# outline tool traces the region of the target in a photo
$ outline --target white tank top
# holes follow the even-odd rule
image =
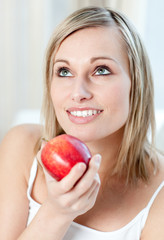
[[[163,181],[154,193],[146,207],[137,214],[137,216],[132,219],[128,224],[121,228],[117,230],[110,232],[104,232],[93,229],[79,224],[74,222],[71,224],[66,234],[63,239],[64,240],[118,240],[139,240],[141,235],[142,229],[144,228],[149,212],[150,209],[156,197],[164,185],[164,181]],[[31,194],[32,189],[34,181],[36,176],[37,170],[37,163],[36,159],[35,159],[32,166],[30,174],[29,182],[27,192],[27,196],[29,200],[29,214],[28,221],[27,225],[31,222],[34,217],[39,209],[41,205],[32,199]]]

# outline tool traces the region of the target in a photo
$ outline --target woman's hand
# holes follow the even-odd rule
[[[86,212],[94,206],[99,189],[100,185],[100,181],[98,173],[99,165],[100,167],[101,156],[98,154],[92,157],[89,163],[88,168],[86,172],[86,165],[83,163],[79,163],[74,166],[71,170],[69,174],[60,181],[56,181],[55,179],[50,176],[42,164],[40,159],[41,149],[37,156],[39,161],[43,168],[45,175],[48,190],[48,194],[46,202],[51,205],[52,211],[54,211],[54,214],[65,215],[63,216],[67,217],[72,220],[78,216]]]

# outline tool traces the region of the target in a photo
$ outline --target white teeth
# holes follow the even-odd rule
[[[89,110],[88,113],[88,115],[92,115],[92,110]]]
[[[83,111],[73,111],[69,112],[71,113],[71,115],[79,117],[84,117],[91,116],[97,114],[101,112],[100,110],[85,110]]]
[[[82,116],[82,112],[81,111],[77,111],[76,113],[75,111],[76,116],[81,117]]]
[[[88,111],[86,110],[84,111],[82,111],[82,116],[84,117],[89,116],[88,113]]]

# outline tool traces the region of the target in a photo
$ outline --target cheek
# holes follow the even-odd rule
[[[62,88],[57,84],[53,82],[52,83],[50,91],[51,98],[52,102],[55,112],[56,117],[59,123],[60,122],[62,126],[62,123],[65,119],[65,113],[64,109],[66,100],[68,96],[68,95],[67,91]]]
[[[108,110],[112,113],[115,113],[122,116],[123,118],[125,117],[126,119],[129,112],[129,102],[130,88],[130,84],[117,84],[119,85],[115,85],[112,89],[111,87],[110,91],[107,96],[110,102],[109,107],[110,109]]]
[[[58,92],[58,90],[54,84],[52,81],[52,83],[50,93],[52,101],[55,111],[56,112],[57,112],[61,102],[61,95],[59,90]]]
[[[59,105],[61,103],[63,96],[64,95],[60,93],[63,93],[63,89],[58,85],[60,84],[56,84],[55,81],[52,81],[50,92],[51,98],[55,108],[56,105]]]
[[[52,82],[50,91],[51,99],[52,99],[54,104],[57,105],[60,103],[64,102],[66,98],[68,98],[70,95],[71,88],[69,84],[61,82],[55,81],[55,79],[53,79]]]

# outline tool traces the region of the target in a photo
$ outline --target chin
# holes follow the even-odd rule
[[[124,125],[119,124],[121,125],[110,126],[110,128],[105,127],[100,128],[96,126],[92,127],[89,126],[89,127],[82,125],[84,126],[79,125],[78,127],[77,124],[74,128],[74,126],[65,126],[65,128],[63,128],[66,134],[71,135],[77,138],[86,143],[89,143],[104,140],[108,140],[117,138],[121,138],[124,130]]]
[[[86,143],[89,142],[91,142],[95,140],[95,135],[91,133],[89,133],[85,128],[81,130],[74,129],[76,130],[70,129],[67,131],[66,129],[65,133],[67,134],[75,137]]]

